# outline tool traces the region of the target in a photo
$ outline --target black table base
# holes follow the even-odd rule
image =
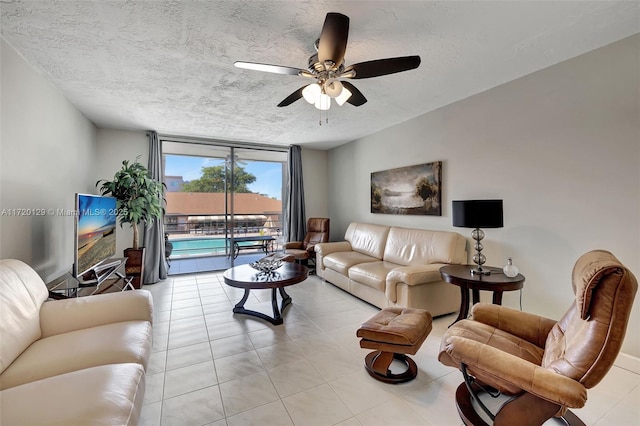
[[[253,316],[268,321],[274,325],[278,325],[283,324],[283,319],[280,312],[284,312],[284,309],[292,303],[292,299],[283,288],[272,288],[272,303],[273,317],[267,315],[261,312],[256,311],[244,308],[244,305],[248,298],[251,289],[246,288],[242,299],[234,306],[233,311],[235,313]],[[277,293],[279,290],[282,300],[280,309],[278,308]]]

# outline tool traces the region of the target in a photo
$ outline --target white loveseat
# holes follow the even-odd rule
[[[48,291],[43,281],[32,268],[19,260],[1,260],[0,265],[0,425],[137,425],[145,389],[145,370],[151,352],[152,334],[152,298],[147,290],[139,290],[69,299],[48,301]]]
[[[316,244],[315,248],[316,254],[317,274],[323,279],[380,308],[395,306],[426,309],[434,316],[446,314],[458,311],[460,306],[460,295],[459,288],[442,280],[439,269],[446,264],[463,264],[467,262],[466,241],[463,236],[455,232],[425,230],[355,222],[350,224],[345,234],[345,241]]]

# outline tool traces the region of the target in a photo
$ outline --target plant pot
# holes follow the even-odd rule
[[[126,276],[132,278],[131,284],[136,289],[141,289],[143,282],[142,283],[144,269],[145,249],[146,248],[142,247],[138,249],[129,248],[124,250],[124,255],[127,259],[126,268]]]

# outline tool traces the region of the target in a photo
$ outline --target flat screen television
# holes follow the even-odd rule
[[[75,251],[73,273],[76,278],[81,277],[86,273],[99,267],[101,263],[115,255],[116,251],[116,231],[117,215],[116,198],[98,195],[76,194],[75,205],[76,209],[75,222]]]

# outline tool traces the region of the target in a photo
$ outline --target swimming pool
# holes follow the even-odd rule
[[[198,238],[196,239],[187,239],[169,240],[173,245],[173,249],[171,257],[195,256],[198,255],[222,255],[226,254],[225,247],[225,238]]]
[[[173,249],[170,258],[186,257],[193,256],[211,256],[224,255],[226,254],[225,245],[225,238],[201,238],[183,239],[169,240],[173,245]],[[252,245],[252,242],[239,242],[238,245]]]

